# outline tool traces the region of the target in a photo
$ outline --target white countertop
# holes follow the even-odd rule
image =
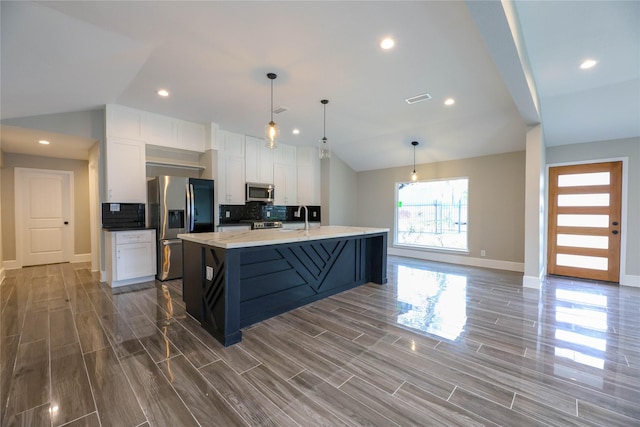
[[[226,249],[252,247],[297,242],[373,234],[388,232],[389,228],[354,227],[348,226],[320,226],[308,230],[286,229],[277,229],[229,231],[221,232],[179,234],[177,238],[197,243]]]

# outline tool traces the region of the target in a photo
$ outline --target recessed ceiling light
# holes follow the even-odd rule
[[[298,129],[293,129],[292,132],[295,136],[296,135],[300,134],[300,130]]]
[[[45,140],[39,140],[38,143],[42,145],[49,145],[50,143],[49,141]]]
[[[169,91],[165,89],[159,89],[157,92],[158,95],[162,97],[168,97],[169,95]]]
[[[393,39],[389,38],[384,38],[380,43],[380,47],[383,49],[387,50],[392,48],[393,47],[395,43]]]
[[[452,98],[447,98],[444,102],[444,103],[446,106],[450,106],[454,104],[455,104],[455,100]]]
[[[588,69],[594,67],[597,63],[597,61],[592,59],[586,59],[588,60],[583,61],[580,66],[581,69]]]

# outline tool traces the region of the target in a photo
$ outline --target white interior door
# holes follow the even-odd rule
[[[73,204],[72,196],[73,192],[73,172],[16,168],[15,194],[16,200],[16,249],[17,261],[23,266],[67,262],[71,261],[74,235],[72,222]]]

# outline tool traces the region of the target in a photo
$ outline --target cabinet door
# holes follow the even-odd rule
[[[230,156],[226,158],[225,166],[226,172],[225,187],[226,185],[226,198],[227,204],[240,205],[245,204],[245,181],[244,158],[234,156]]]
[[[274,174],[275,196],[274,205],[295,205],[298,203],[297,198],[297,176],[296,167],[290,165],[274,164]]]
[[[246,182],[251,182],[273,184],[273,150],[266,147],[263,139],[247,136],[245,138],[245,172]]]
[[[306,205],[319,205],[316,198],[314,170],[312,166],[304,165],[298,165],[298,203]]]
[[[177,121],[177,144],[176,148],[192,151],[200,152],[204,152],[205,148],[205,126],[198,123],[194,123],[185,121]]]
[[[274,151],[274,163],[279,164],[296,165],[297,163],[296,152],[296,148],[297,147],[283,144],[279,144],[277,148]]]
[[[142,203],[146,203],[146,180],[145,147],[143,141],[139,141],[121,138],[111,137],[107,139],[106,148],[106,200],[110,202],[119,202]]]
[[[115,262],[116,270],[116,279],[118,281],[148,276],[155,274],[155,261],[151,254],[153,248],[153,244],[149,242],[142,242],[144,243],[122,244],[116,245],[116,258]]]
[[[141,116],[140,111],[115,105],[106,105],[106,135],[111,136],[133,139],[141,139]]]
[[[259,181],[257,182],[263,183],[272,184],[274,179],[273,172],[274,160],[273,162],[274,153],[273,149],[267,148],[264,143],[264,140],[260,140],[259,150],[260,154],[259,159]]]
[[[159,146],[174,148],[176,148],[175,140],[176,140],[174,120],[168,117],[150,113],[144,113],[142,116],[142,136],[146,143]]]
[[[286,192],[287,204],[292,205],[296,205],[299,203],[297,198],[298,190],[297,172],[297,168],[294,163],[294,165],[287,166],[287,178],[286,176],[287,183]]]
[[[245,135],[224,131],[219,131],[220,145],[220,150],[225,152],[225,154],[232,156],[236,156],[244,158],[245,154]]]
[[[245,177],[247,182],[260,182],[260,154],[259,139],[251,137],[245,137]]]
[[[297,147],[297,158],[298,162],[297,175],[298,188],[297,191],[299,204],[312,205],[321,205],[321,165],[318,153],[318,149],[314,147]]]

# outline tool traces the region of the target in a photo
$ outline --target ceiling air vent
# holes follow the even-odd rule
[[[432,97],[429,93],[425,93],[420,95],[415,96],[405,99],[405,100],[408,104],[412,104],[431,99]]]
[[[278,107],[273,110],[274,115],[275,114],[279,114],[288,110],[286,109],[288,108],[281,106]]]

